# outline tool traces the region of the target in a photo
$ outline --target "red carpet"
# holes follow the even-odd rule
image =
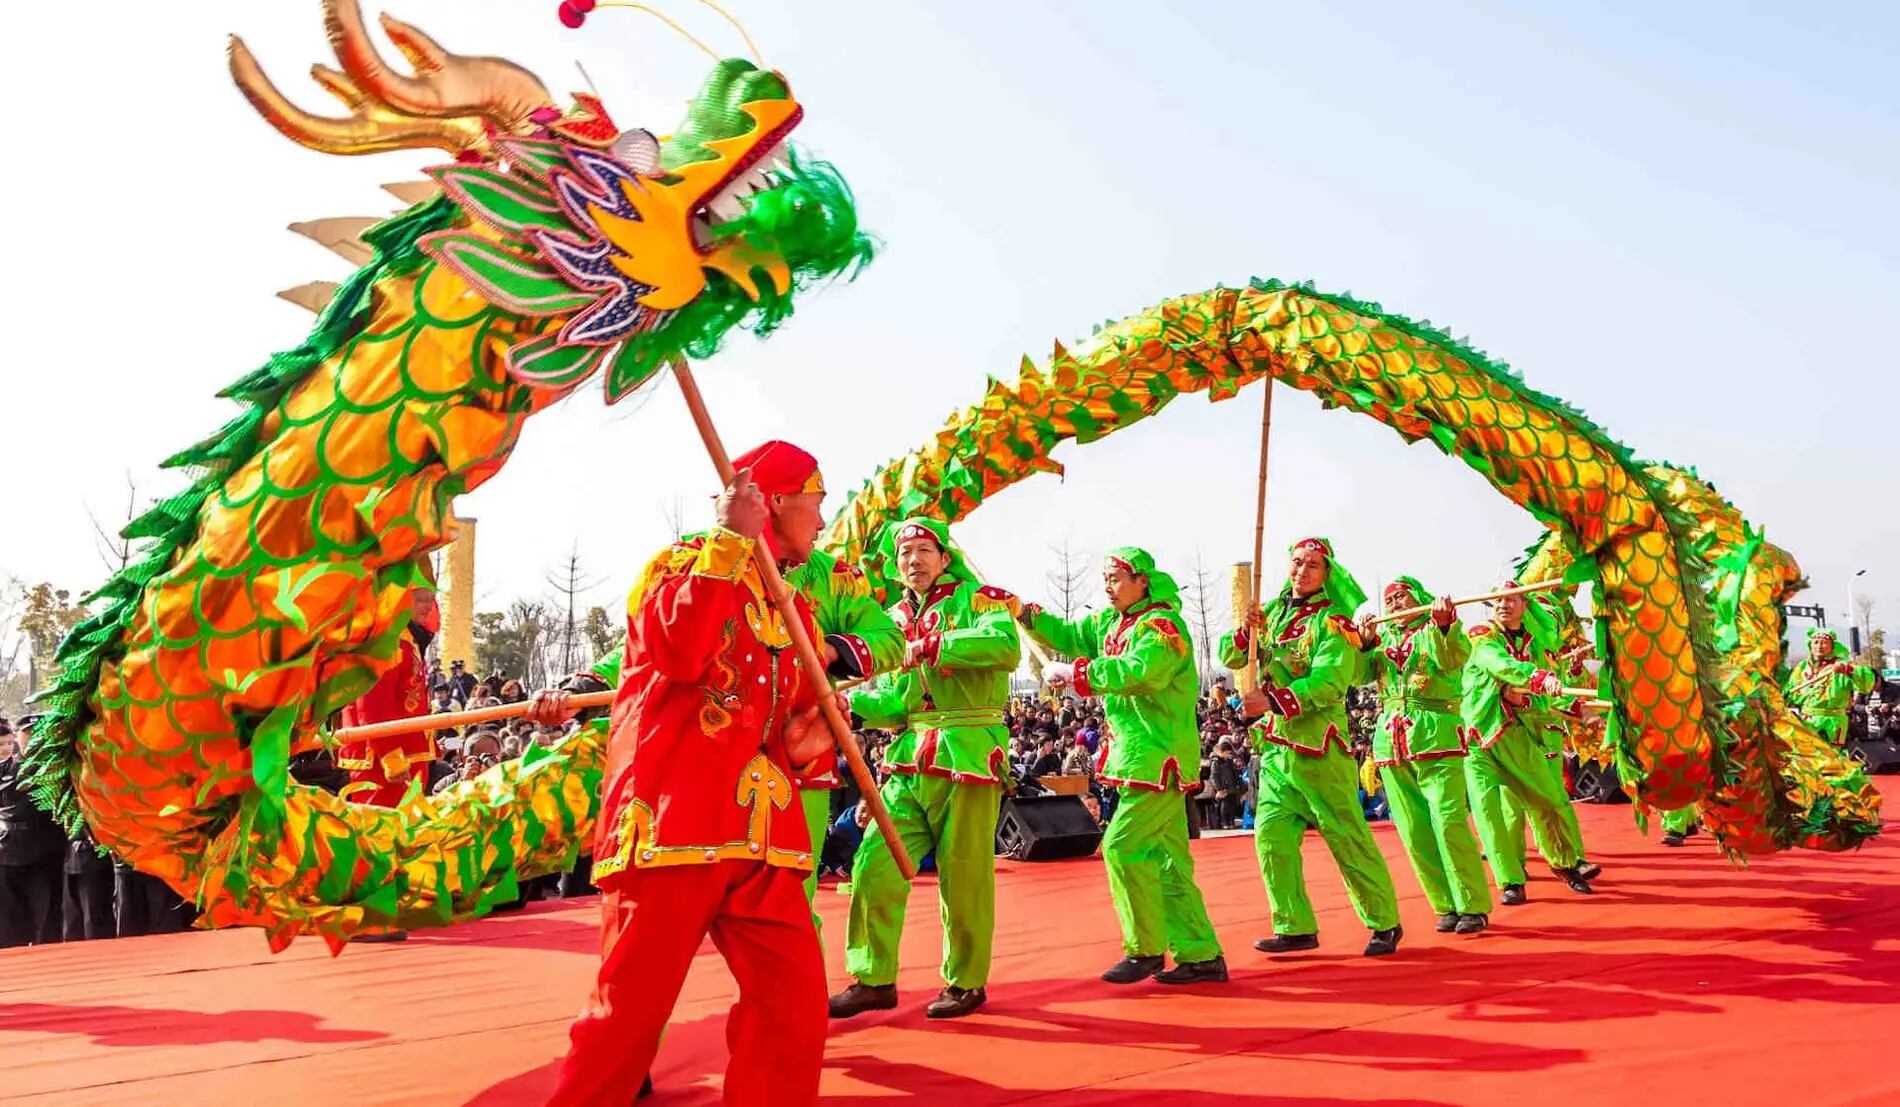
[[[1387,824],[1377,828],[1401,892],[1407,939],[1398,957],[1374,962],[1358,956],[1364,937],[1319,842],[1308,838],[1309,876],[1321,912],[1322,950],[1273,962],[1251,951],[1267,912],[1247,837],[1199,842],[1200,878],[1236,973],[1230,985],[1175,992],[1154,984],[1116,990],[1094,979],[1120,952],[1099,860],[1006,867],[1001,878],[996,964],[987,1011],[957,1024],[926,1024],[919,1008],[935,992],[939,934],[930,885],[914,893],[901,1010],[835,1026],[824,1084],[826,1104],[1487,1104],[1491,1103],[1900,1104],[1900,844],[1888,837],[1850,855],[1789,854],[1735,869],[1702,837],[1673,852],[1637,836],[1627,807],[1580,807],[1592,857],[1606,867],[1595,898],[1573,897],[1550,878],[1533,881],[1531,905],[1497,912],[1493,932],[1471,939],[1438,934]],[[0,1102],[32,1104],[340,1104],[529,1104],[543,1096],[597,957],[593,910],[587,905],[536,910],[330,956],[314,941],[272,959],[257,932],[194,934],[0,952]],[[690,979],[657,1067],[657,1106],[715,1103],[732,982],[709,946]],[[835,982],[840,982],[844,899],[825,888],[821,897]]]

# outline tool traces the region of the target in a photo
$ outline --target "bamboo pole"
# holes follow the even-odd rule
[[[1240,625],[1248,629],[1248,652],[1246,675],[1247,683],[1256,689],[1259,685],[1258,670],[1259,663],[1258,642],[1259,635],[1249,625],[1253,612],[1258,606],[1262,585],[1265,519],[1272,401],[1274,392],[1274,379],[1268,375],[1263,386],[1263,399],[1256,495],[1256,524],[1254,532],[1251,591],[1254,607],[1248,611],[1248,621]]]
[[[337,729],[330,733],[331,740],[337,743],[368,740],[424,730],[449,729],[526,715],[533,708],[533,700],[511,704],[410,717]],[[565,704],[568,715],[592,708],[612,706],[618,690],[605,691],[571,694]],[[857,678],[834,685],[833,692],[847,691],[867,682],[868,678]]]
[[[1553,590],[1566,584],[1560,577],[1532,584],[1513,587],[1452,600],[1453,605],[1464,605],[1517,595],[1523,595]],[[1430,612],[1430,605],[1409,608],[1376,617],[1372,621],[1372,626],[1395,620],[1409,618]]]
[[[901,874],[910,881],[917,871],[881,798],[876,781],[833,695],[819,696],[819,706]],[[814,688],[831,688],[825,666],[798,612],[791,593],[764,541],[758,541],[753,548],[754,562],[791,636],[797,660]],[[735,470],[685,359],[675,357],[671,366],[693,420],[723,485],[731,485]]]

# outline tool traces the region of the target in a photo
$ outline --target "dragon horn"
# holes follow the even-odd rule
[[[351,111],[343,118],[316,115],[296,106],[273,85],[241,38],[232,35],[228,45],[229,67],[234,81],[259,115],[292,141],[321,152],[352,155],[411,148],[441,149],[452,154],[483,145],[486,135],[481,118],[418,118],[393,111],[371,100],[342,74],[319,65],[312,69],[314,79]]]
[[[415,76],[398,75],[383,62],[367,32],[357,0],[324,0],[325,27],[339,64],[358,89],[398,112],[412,116],[439,117],[479,116],[503,134],[527,131],[536,112],[553,107],[553,98],[531,72],[502,58],[466,57],[447,52],[420,30],[386,15],[380,20],[387,34],[415,69]]]

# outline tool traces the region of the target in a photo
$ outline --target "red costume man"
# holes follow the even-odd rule
[[[430,698],[423,655],[439,626],[439,613],[433,591],[419,586],[412,594],[412,618],[402,635],[397,661],[367,693],[339,712],[339,727],[351,727],[429,714]],[[339,794],[353,802],[389,808],[399,805],[412,779],[422,777],[437,755],[432,732],[416,732],[342,743],[337,750],[337,766],[349,773],[350,782]]]
[[[612,721],[594,848],[594,880],[603,890],[602,962],[588,1006],[570,1030],[571,1043],[551,1105],[592,1105],[630,1103],[651,1061],[694,954],[709,933],[738,983],[741,995],[728,1016],[729,1059],[723,1096],[728,1104],[793,1105],[816,1103],[827,1017],[825,969],[802,884],[815,859],[794,779],[824,769],[833,749],[812,688],[797,664],[790,636],[751,558],[759,540],[784,563],[796,565],[808,557],[823,521],[817,510],[805,511],[800,492],[817,473],[816,460],[800,449],[776,449],[736,476],[717,501],[717,528],[671,545],[649,562],[629,598],[627,652]],[[816,640],[809,606],[795,595],[797,616]]]

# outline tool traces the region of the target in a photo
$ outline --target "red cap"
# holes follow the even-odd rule
[[[734,470],[751,469],[751,479],[765,496],[824,492],[823,482],[816,458],[801,448],[781,440],[773,440],[762,444],[733,459]]]

